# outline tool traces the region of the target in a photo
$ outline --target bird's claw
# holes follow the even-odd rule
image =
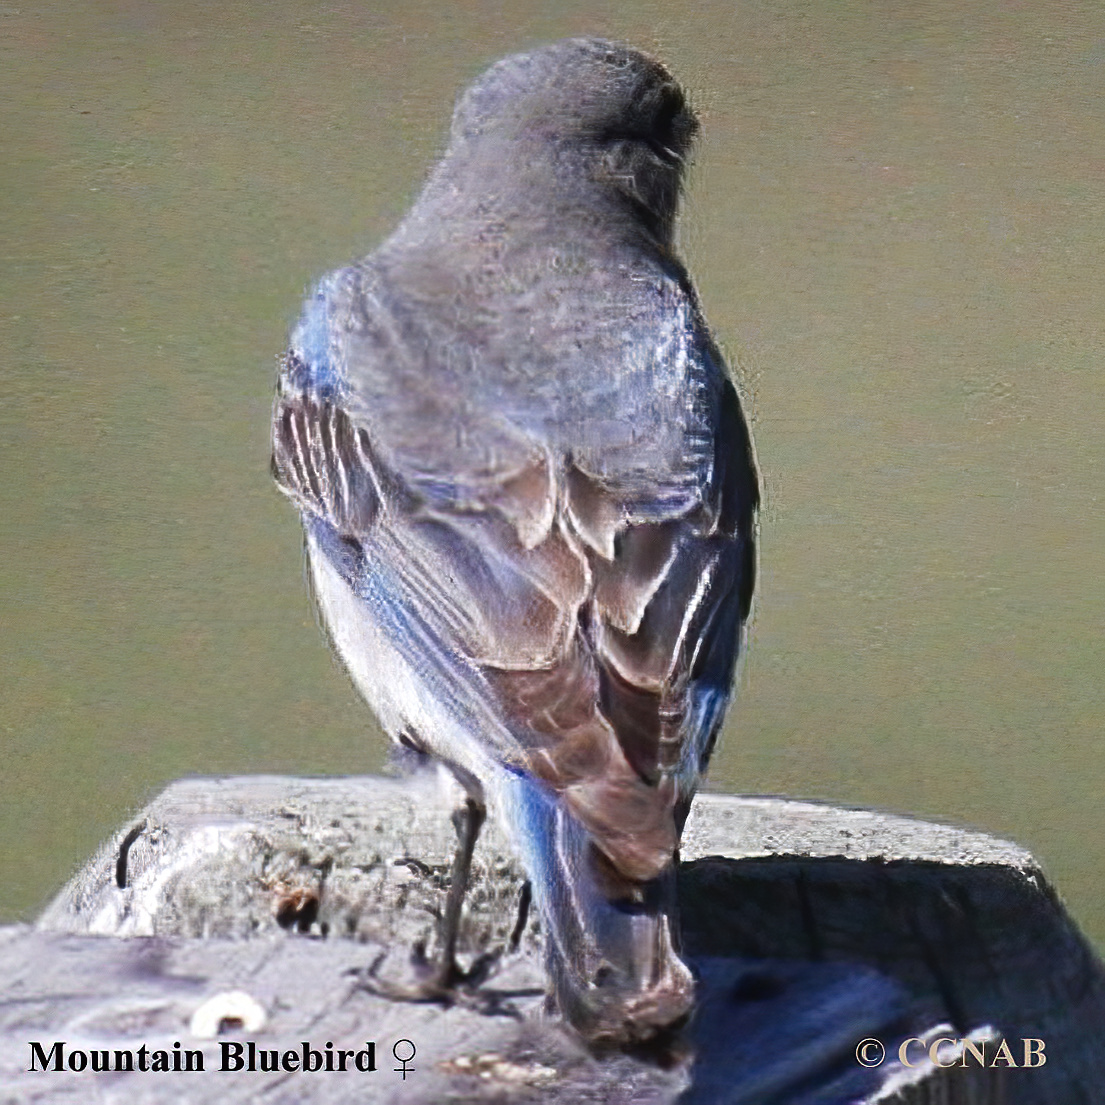
[[[530,997],[541,991],[502,991],[484,987],[502,956],[504,948],[479,955],[466,971],[453,962],[447,969],[427,960],[421,948],[416,948],[412,956],[417,971],[420,967],[426,974],[421,981],[410,984],[395,983],[379,977],[379,970],[387,955],[382,952],[368,968],[353,972],[357,977],[356,988],[390,1001],[417,1003],[439,1003],[446,1007],[459,1006],[484,1016],[507,1016],[521,1021],[522,1015],[508,999],[514,997]]]
[[[479,989],[489,978],[502,954],[501,949],[479,955],[466,971],[454,962],[435,963],[426,958],[422,946],[417,946],[412,953],[412,960],[416,974],[423,976],[420,980],[409,984],[390,981],[379,976],[380,968],[386,958],[386,953],[382,951],[368,968],[354,972],[357,976],[356,988],[391,1001],[418,1003],[439,1003],[445,1006],[460,1005],[490,1013],[498,1004],[498,996],[484,993]]]

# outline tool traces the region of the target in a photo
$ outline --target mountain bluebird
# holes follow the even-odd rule
[[[465,981],[453,958],[469,862],[486,806],[502,819],[526,867],[543,926],[552,991],[565,1018],[594,1045],[632,1046],[673,1036],[693,1006],[693,979],[677,950],[673,876],[681,830],[727,706],[753,592],[758,484],[748,427],[690,279],[674,250],[674,225],[685,161],[698,125],[681,89],[659,62],[622,44],[574,38],[497,62],[459,98],[445,155],[398,229],[368,258],[323,278],[307,303],[284,358],[273,422],[274,477],[302,512],[312,587],[332,642],[387,733],[447,764],[467,794],[437,965],[424,964],[422,996],[443,996]]]

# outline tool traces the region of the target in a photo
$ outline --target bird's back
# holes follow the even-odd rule
[[[276,435],[277,472],[319,523],[370,547],[378,569],[383,541],[396,543],[391,555],[411,588],[404,601],[417,609],[445,655],[478,674],[516,743],[517,764],[570,792],[582,815],[637,872],[666,863],[674,846],[671,810],[690,794],[724,706],[752,586],[755,485],[749,442],[737,401],[687,284],[669,267],[638,257],[633,264],[601,259],[596,249],[570,280],[534,281],[532,257],[523,268],[466,271],[444,252],[431,282],[432,258],[395,259],[387,251],[323,281],[292,341]],[[341,412],[362,451],[351,451],[328,496],[297,456],[288,413],[309,400]],[[359,511],[342,509],[340,490],[356,483]],[[364,504],[382,490],[383,513]]]

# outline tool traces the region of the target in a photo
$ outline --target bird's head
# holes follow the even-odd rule
[[[449,154],[489,168],[507,165],[517,185],[537,181],[547,190],[554,181],[570,188],[581,176],[604,191],[621,196],[658,235],[669,238],[678,202],[684,166],[699,125],[679,85],[659,61],[625,45],[596,38],[579,38],[560,41],[527,53],[510,56],[496,63],[461,96],[454,114]]]

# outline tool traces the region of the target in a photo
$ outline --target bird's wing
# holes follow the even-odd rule
[[[549,449],[528,429],[500,410],[494,398],[476,394],[471,384],[478,371],[471,344],[460,337],[452,341],[433,338],[420,331],[420,314],[400,297],[390,296],[370,265],[364,264],[325,277],[308,301],[282,366],[278,407],[283,410],[301,400],[312,402],[315,421],[326,407],[343,411],[362,453],[358,456],[366,470],[394,472],[395,480],[384,496],[396,493],[400,483],[423,508],[454,513],[496,511],[507,518],[529,548],[546,535],[552,522],[555,494]],[[312,487],[304,501],[302,480],[282,466],[295,455],[275,442],[278,482],[312,512],[331,516],[340,526],[342,503],[320,499]]]
[[[583,460],[500,411],[472,407],[462,372],[431,374],[437,386],[426,387],[426,366],[415,363],[401,314],[367,301],[357,275],[338,275],[309,306],[286,358],[274,418],[273,468],[278,482],[313,522],[362,554],[346,561],[349,574],[376,571],[390,581],[388,601],[419,627],[421,656],[436,656],[443,677],[489,698],[512,740],[486,734],[501,759],[546,781],[566,802],[624,877],[648,879],[669,863],[677,840],[674,809],[689,796],[721,721],[753,584],[756,480],[748,435],[735,393],[697,315],[680,339],[701,380],[693,401],[659,412],[668,418],[687,407],[693,449],[710,451],[689,494],[686,467],[658,465],[646,474],[628,449],[624,475],[601,458],[592,440]],[[374,409],[368,409],[358,380],[373,379]],[[647,445],[649,425],[634,428]]]
[[[577,615],[580,632],[559,655],[555,668],[538,671],[500,671],[494,681],[508,714],[526,718],[532,737],[531,768],[556,788],[621,874],[638,881],[653,877],[670,862],[686,808],[710,754],[731,693],[734,670],[751,604],[756,567],[755,532],[758,486],[750,438],[733,385],[720,370],[720,356],[699,329],[695,352],[718,368],[711,425],[712,460],[695,506],[680,513],[657,509],[649,516],[638,494],[630,507],[616,483],[602,483],[569,465],[564,480],[567,492],[558,518],[585,555],[591,583]],[[611,545],[601,538],[608,519],[614,519]]]

